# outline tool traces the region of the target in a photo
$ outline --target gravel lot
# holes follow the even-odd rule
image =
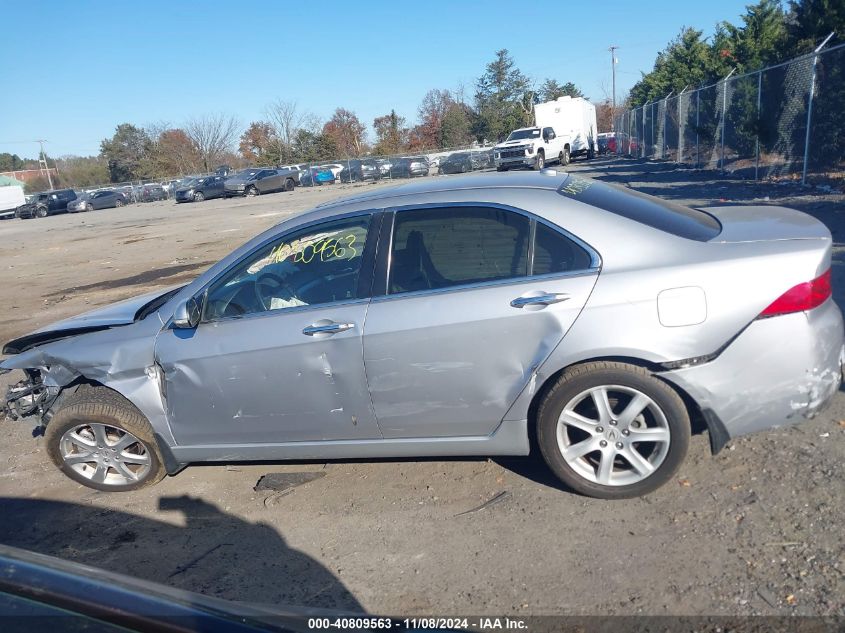
[[[561,490],[539,459],[359,461],[324,463],[197,465],[140,493],[96,493],[67,480],[47,461],[42,438],[33,439],[29,422],[0,423],[0,538],[2,542],[224,598],[265,603],[355,609],[394,614],[485,614],[508,615],[573,614],[845,615],[845,471],[845,398],[840,392],[831,408],[811,422],[734,441],[717,457],[710,456],[706,435],[694,436],[688,457],[676,480],[645,499],[609,502],[586,499]],[[6,340],[63,317],[158,287],[185,282],[243,241],[285,217],[331,198],[379,185],[338,185],[251,198],[182,205],[166,202],[36,220],[0,222],[1,340]],[[715,173],[678,169],[674,165],[623,160],[577,162],[568,169],[695,205],[750,203],[789,205],[822,219],[831,229],[838,246],[833,272],[836,301],[845,306],[843,195],[793,185],[720,180]],[[261,476],[270,473],[314,473],[312,481],[284,492],[252,490]]]

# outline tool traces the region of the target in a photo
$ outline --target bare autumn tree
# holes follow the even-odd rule
[[[273,139],[280,162],[287,162],[292,160],[295,145],[298,134],[301,130],[315,131],[320,126],[314,115],[304,110],[300,110],[296,102],[277,99],[266,106],[265,113],[267,121],[273,128]]]
[[[185,133],[197,150],[203,171],[209,172],[219,164],[223,156],[231,151],[238,137],[239,123],[233,116],[220,113],[190,119],[185,126]]]
[[[346,157],[356,157],[361,155],[363,151],[365,131],[365,126],[354,113],[343,108],[337,108],[331,118],[323,127],[323,134],[332,139],[340,152]]]

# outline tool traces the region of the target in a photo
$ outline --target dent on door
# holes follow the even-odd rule
[[[164,372],[167,407],[174,435],[178,443],[187,445],[218,444],[280,443],[300,441],[377,438],[381,436],[373,415],[362,362],[361,335],[365,306],[359,304],[323,308],[289,314],[201,325],[196,331],[170,331],[162,333],[157,346],[158,361]],[[333,331],[330,323],[339,325]]]
[[[540,366],[564,337],[583,307],[596,280],[596,275],[554,279],[537,279],[522,283],[373,301],[368,312],[364,343],[364,360],[376,415],[384,437],[413,437],[484,436],[494,432],[509,408]],[[521,297],[545,297],[545,305],[535,301],[511,303]]]

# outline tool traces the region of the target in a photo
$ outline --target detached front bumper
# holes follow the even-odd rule
[[[796,424],[813,417],[823,410],[840,388],[845,351],[842,313],[834,302],[829,299],[824,305],[810,311],[755,320],[715,359],[707,363],[661,373],[660,377],[682,388],[697,402],[708,424],[713,452],[718,452],[730,439],[769,428]]]

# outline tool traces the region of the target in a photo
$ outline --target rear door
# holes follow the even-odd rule
[[[395,211],[392,232],[381,236],[390,246],[379,251],[379,263],[386,272],[381,290],[370,304],[364,331],[364,362],[376,417],[385,438],[480,436],[491,434],[536,370],[568,331],[586,302],[598,275],[598,256],[578,240],[526,213],[495,207],[458,205],[432,208],[408,208]]]

